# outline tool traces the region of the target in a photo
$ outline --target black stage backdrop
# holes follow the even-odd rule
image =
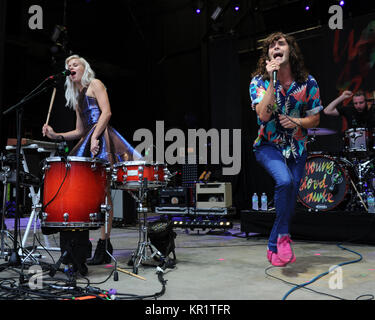
[[[2,1],[0,1],[0,136],[1,134],[1,128],[3,127],[2,122],[2,118],[3,118],[2,114],[1,109],[3,98],[3,86],[4,76],[3,72],[4,64],[5,42],[5,32],[6,10],[6,2]],[[1,145],[1,140],[0,142],[0,147]]]

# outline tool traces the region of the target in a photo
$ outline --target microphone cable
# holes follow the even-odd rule
[[[331,272],[339,267],[350,264],[356,263],[362,260],[363,258],[361,254],[359,253],[344,247],[340,244],[336,245],[343,250],[346,250],[359,256],[359,258],[357,259],[346,262],[341,263],[337,265],[333,268],[329,270],[318,275],[309,281],[306,282],[302,284],[297,285],[287,292],[282,299],[282,300],[286,300],[287,297],[293,292],[298,289],[305,287],[310,284],[325,276]]]
[[[58,189],[53,197],[52,197],[48,203],[42,206],[42,213],[47,208],[49,204],[53,202],[58,195],[60,191],[64,184],[68,174],[69,168],[68,163],[66,158],[63,157],[61,158],[65,160],[65,174],[61,183]],[[44,183],[44,178],[43,180],[43,185]]]
[[[303,289],[319,294],[331,297],[340,300],[349,300],[347,299],[330,294],[318,291],[307,287],[309,285],[315,282],[321,278],[325,276],[339,267],[346,265],[355,263],[359,262],[364,258],[361,254],[353,250],[343,247],[341,243],[336,245],[343,250],[346,250],[358,256],[360,258],[345,262],[344,262],[334,266],[334,268],[330,268],[329,270],[318,275],[314,277],[310,280],[304,283],[300,284],[293,283],[277,277],[270,274],[268,271],[269,270],[277,267],[271,266],[265,269],[265,274],[288,285],[293,285],[294,287],[287,292],[283,297],[282,300],[286,300],[288,296],[294,292],[299,289]],[[356,300],[365,297],[369,297],[368,301],[369,300],[373,300],[374,296],[370,294],[365,294],[357,297]]]

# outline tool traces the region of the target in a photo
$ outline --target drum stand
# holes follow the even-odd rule
[[[10,172],[10,168],[8,167],[2,167],[3,172],[2,170],[0,173],[0,180],[2,180],[3,184],[3,201],[1,223],[1,245],[0,258],[8,259],[9,253],[5,254],[5,236],[8,237],[13,243],[14,239],[13,237],[7,230],[3,230],[5,229],[5,219],[6,201],[7,189],[8,191],[7,184],[7,179]]]
[[[354,184],[353,183],[353,188],[355,189],[358,196],[362,204],[366,211],[368,211],[367,205],[362,197],[365,197],[367,194],[365,187],[366,178],[366,174],[367,174],[369,169],[368,168],[369,164],[374,160],[372,159],[373,160],[368,160],[364,162],[359,162],[357,165],[357,173],[359,190],[358,191]]]
[[[138,268],[141,263],[145,261],[149,260],[153,258],[157,255],[161,259],[164,265],[165,258],[159,250],[149,241],[147,231],[148,231],[147,214],[147,208],[143,208],[142,203],[148,191],[145,186],[141,186],[138,190],[138,195],[135,195],[130,189],[129,192],[136,201],[137,203],[137,208],[139,224],[139,238],[137,250],[133,254],[131,260],[129,261],[129,265],[133,264],[133,273],[138,274]],[[152,255],[147,255],[147,249],[150,249]],[[141,222],[141,215],[143,212],[143,225]]]
[[[111,209],[111,206],[108,205],[108,199],[106,196],[106,204],[101,206],[101,210],[105,215],[105,236],[107,240],[108,230],[109,213]],[[114,281],[118,281],[117,262],[116,258],[108,251],[108,241],[105,241],[105,250],[106,252],[111,258],[114,262],[115,263],[114,270]]]
[[[347,160],[345,162],[349,163],[354,169],[355,175],[358,180],[355,184],[351,177],[349,177],[353,190],[354,188],[354,193],[351,200],[347,206],[349,210],[359,209],[364,208],[367,212],[368,210],[366,203],[366,191],[365,186],[366,176],[368,169],[368,165],[374,160],[368,160],[364,162],[360,160],[354,159],[353,163]]]

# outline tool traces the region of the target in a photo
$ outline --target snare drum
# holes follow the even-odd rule
[[[326,155],[316,155],[307,158],[304,174],[301,180],[298,194],[298,198],[301,203],[312,210],[323,211],[332,210],[341,204],[345,204],[349,196],[348,191],[350,187],[349,171],[348,165],[342,161]]]
[[[105,162],[96,159],[80,157],[67,157],[66,159],[59,157],[51,157],[46,159],[46,164],[44,167],[43,205],[41,224],[45,227],[74,228],[97,228],[104,224],[104,215],[101,210],[101,206],[105,204],[107,184],[107,167]]]
[[[143,187],[148,188],[157,188],[166,185],[167,176],[166,173],[166,168],[164,164],[157,164],[149,163],[145,161],[128,161],[124,162],[117,163],[113,166],[112,181],[114,185],[114,188],[122,189],[135,190],[139,189]]]
[[[352,128],[345,131],[345,147],[348,152],[369,152],[372,147],[370,142],[372,141],[372,137],[369,133],[368,129],[364,128]]]

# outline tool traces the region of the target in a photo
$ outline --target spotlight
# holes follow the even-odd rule
[[[211,19],[215,21],[219,16],[222,12],[223,10],[219,5],[214,11],[211,16]]]
[[[50,52],[54,55],[61,53],[67,52],[67,29],[65,26],[59,25],[55,25],[53,32],[50,39],[52,40],[53,44],[50,48]]]
[[[233,9],[236,13],[237,12],[240,10],[240,5],[239,1],[234,1],[233,5]]]
[[[313,4],[313,0],[306,0],[308,1],[303,1],[303,6],[305,11],[310,11],[312,8]]]
[[[343,0],[339,1],[339,5],[342,6],[346,5],[345,4],[345,2],[346,1]]]
[[[202,0],[192,0],[192,6],[195,12],[195,13],[199,15],[202,11],[204,6],[204,1]]]

